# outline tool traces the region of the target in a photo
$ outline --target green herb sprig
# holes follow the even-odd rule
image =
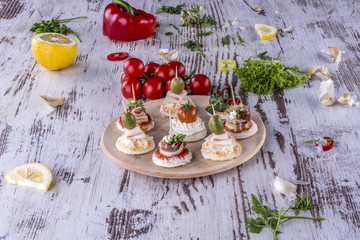
[[[183,78],[184,81],[186,81],[192,78],[192,77],[195,73],[196,70],[194,68],[191,73],[189,75],[185,75]]]
[[[251,195],[252,199],[252,203],[251,210],[261,215],[255,219],[248,217],[246,219],[247,227],[251,233],[260,233],[263,228],[268,226],[273,234],[273,240],[278,240],[277,235],[281,233],[278,229],[283,224],[288,221],[295,219],[320,220],[325,220],[325,218],[321,218],[305,217],[301,215],[305,212],[304,211],[314,208],[320,207],[321,206],[314,205],[310,197],[305,196],[301,193],[302,194],[298,194],[297,198],[291,202],[290,206],[286,209],[285,211],[283,207],[280,211],[276,210],[273,210],[268,207],[263,205],[254,194]],[[296,216],[285,215],[289,212],[294,210],[301,210]]]
[[[201,56],[204,60],[206,62],[208,62],[202,50],[202,45],[197,41],[199,40],[193,39],[195,40],[190,40],[185,43],[184,46],[191,50],[192,51],[197,51]]]
[[[181,36],[182,34],[179,28],[173,24],[168,24],[171,26],[177,31],[178,31],[178,32]]]
[[[143,104],[142,99],[140,99],[137,101],[133,98],[129,98],[128,101],[128,107],[131,107],[132,106],[136,108],[139,107],[141,107],[143,112],[147,111],[146,110]]]
[[[38,33],[54,32],[66,35],[69,34],[73,34],[81,43],[81,41],[77,33],[70,28],[63,24],[74,20],[87,18],[86,16],[82,16],[82,17],[71,18],[67,19],[56,20],[52,19],[47,21],[43,21],[38,23],[34,23],[30,31]]]
[[[180,14],[182,10],[182,9],[185,5],[185,3],[181,4],[176,6],[177,7],[169,6],[163,6],[154,14],[158,14],[163,12],[171,14]]]
[[[212,34],[214,32],[211,31],[207,31],[209,32],[201,32],[197,35],[200,36],[208,36]]]
[[[304,143],[311,143],[320,141],[320,139],[315,139],[313,140],[308,140],[301,142]],[[323,139],[326,140],[327,142],[331,142],[334,140],[332,139]]]
[[[230,35],[226,35],[222,40],[222,44],[225,45],[229,45],[230,43]]]
[[[240,45],[244,46],[245,41],[242,39],[239,33],[240,32],[236,32]]]
[[[173,32],[166,32],[165,34],[166,36],[170,36],[173,35]]]
[[[201,5],[192,9],[184,11],[181,12],[181,19],[183,20],[183,24],[180,26],[188,26],[193,27],[197,25],[207,24],[211,26],[215,25],[217,23],[216,22],[212,17],[208,16],[205,14],[201,17],[200,7],[201,8],[205,6],[206,5]]]
[[[166,142],[169,144],[171,144],[169,145],[175,144],[184,140],[186,136],[185,134],[179,134],[177,135],[173,135],[170,141]]]

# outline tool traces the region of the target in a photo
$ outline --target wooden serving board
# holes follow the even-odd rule
[[[258,126],[258,132],[249,138],[239,141],[243,148],[240,157],[228,161],[216,162],[210,160],[204,159],[201,153],[201,147],[204,140],[196,141],[198,142],[188,143],[187,147],[191,150],[193,157],[192,161],[189,165],[172,168],[165,168],[155,165],[152,161],[152,154],[157,149],[159,141],[169,132],[169,120],[160,113],[160,105],[164,99],[159,99],[145,104],[146,110],[155,120],[155,127],[150,131],[145,133],[153,137],[157,148],[146,154],[134,156],[125,154],[117,150],[115,144],[118,138],[122,133],[117,127],[116,123],[119,117],[113,120],[105,129],[102,135],[101,142],[101,146],[107,157],[119,165],[129,170],[145,175],[162,178],[175,178],[173,179],[200,177],[222,172],[238,166],[252,158],[260,149],[265,141],[266,133],[265,127],[261,119],[256,113],[251,110],[251,118]],[[204,120],[206,127],[210,117],[205,110],[205,107],[209,105],[209,96],[190,96],[198,108],[198,116]],[[207,126],[208,136],[211,133]]]

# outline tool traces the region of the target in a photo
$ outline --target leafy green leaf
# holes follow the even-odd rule
[[[170,36],[173,35],[173,32],[166,32],[165,34],[166,36]]]
[[[185,5],[185,3],[181,4],[176,6],[177,7],[169,6],[163,6],[154,14],[158,14],[163,12],[171,14],[180,14],[182,10],[182,9]]]
[[[227,104],[223,102],[217,102],[214,106],[215,111],[220,112],[225,112],[227,108]]]
[[[205,109],[206,111],[212,115],[213,113],[213,111],[212,106],[207,106]]]
[[[309,73],[304,74],[299,71],[297,66],[291,67],[287,67],[279,60],[271,59],[270,61],[260,60],[253,60],[251,57],[244,61],[244,66],[240,68],[237,68],[234,70],[235,74],[240,81],[242,86],[246,91],[253,92],[259,94],[269,94],[275,89],[282,89],[288,87],[292,87],[300,85],[303,81],[308,79],[311,77]],[[261,57],[264,58],[265,55]]]
[[[141,110],[145,112],[146,110],[143,104],[142,99],[140,99],[137,101],[133,98],[129,98],[128,101],[128,107],[131,107],[132,106],[136,108],[136,107],[140,107],[143,109]]]
[[[246,220],[247,226],[246,226],[249,230],[249,232],[256,233],[260,233],[263,227],[264,227],[268,226],[269,222],[266,218],[259,217],[255,219],[254,219],[247,217]]]
[[[181,12],[181,19],[182,19],[184,23],[180,26],[188,26],[193,27],[197,25],[208,24],[211,26],[216,24],[216,22],[213,18],[206,15],[206,14],[201,17],[201,16],[200,8],[205,6],[203,4],[192,9],[184,11]]]
[[[166,143],[171,144],[169,145],[175,144],[184,140],[186,136],[185,134],[179,134],[177,135],[173,135],[171,140],[168,142]]]
[[[270,60],[274,59],[272,58],[267,55],[267,51],[260,53],[256,56],[259,58],[263,60]]]
[[[278,211],[269,209],[268,207],[263,205],[254,194],[251,195],[252,199],[252,204],[251,208],[255,213],[259,213],[260,214],[265,218],[269,217],[270,216],[274,216],[278,215]]]

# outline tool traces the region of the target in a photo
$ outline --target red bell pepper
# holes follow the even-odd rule
[[[103,35],[107,36],[111,39],[125,42],[134,41],[147,38],[153,35],[155,28],[156,24],[156,20],[154,16],[143,11],[138,9],[133,8],[127,3],[121,0],[113,0],[105,9],[103,19]]]

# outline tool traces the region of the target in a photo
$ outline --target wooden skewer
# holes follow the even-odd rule
[[[176,78],[178,78],[178,74],[177,65],[176,68]]]
[[[237,104],[236,103],[234,92],[232,84],[231,86],[232,96],[234,104],[234,108],[236,108]]]
[[[214,104],[211,104],[213,111],[213,117],[215,114]]]
[[[134,100],[135,102],[136,100],[135,93],[133,83],[132,86],[132,93]]]
[[[125,104],[123,100],[121,100],[122,104],[123,104],[124,112],[127,112],[127,109]]]
[[[169,117],[170,129],[169,134],[171,138],[173,136],[172,123],[172,118],[170,108],[169,110]]]

